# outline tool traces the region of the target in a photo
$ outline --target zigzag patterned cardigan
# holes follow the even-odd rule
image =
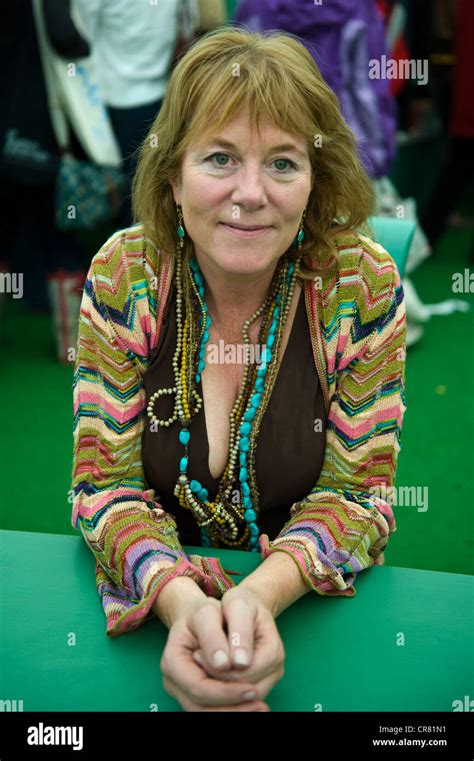
[[[95,557],[96,584],[106,617],[106,634],[113,637],[134,629],[154,616],[151,607],[165,583],[178,575],[190,576],[210,596],[219,597],[235,583],[218,558],[187,555],[179,542],[174,517],[165,512],[145,482],[141,457],[141,440],[146,418],[146,400],[142,380],[151,351],[157,344],[173,270],[171,257],[145,238],[141,224],[115,232],[92,259],[83,290],[73,385],[74,408],[72,486],[73,490],[72,525],[80,531]],[[404,295],[396,265],[386,251],[367,237],[355,233],[337,237],[338,274],[324,277],[318,289],[313,281],[304,281],[304,298],[309,321],[315,364],[324,394],[327,416],[326,445],[321,475],[308,496],[289,507],[289,520],[272,543],[266,534],[260,537],[261,559],[276,551],[285,551],[295,560],[309,588],[322,595],[355,596],[354,580],[359,571],[384,562],[383,552],[396,525],[390,503],[380,496],[393,487],[405,404],[405,345],[406,331]]]

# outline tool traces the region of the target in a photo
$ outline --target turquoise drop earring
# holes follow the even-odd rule
[[[179,242],[179,247],[182,248],[184,243],[184,239],[185,233],[183,225],[183,219],[181,209],[181,207],[177,205],[178,223],[177,231]]]
[[[303,212],[302,218],[298,232],[294,239],[293,238],[292,247],[297,247],[300,249],[305,236],[304,228],[303,227],[306,212],[306,208]]]

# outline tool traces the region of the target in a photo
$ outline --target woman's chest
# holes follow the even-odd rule
[[[242,388],[245,371],[245,365],[219,363],[213,364],[208,362],[202,376],[202,387],[203,403],[209,450],[209,469],[212,476],[217,480],[223,472],[229,456],[230,423],[230,414]]]
[[[246,378],[250,375],[250,362],[259,361],[260,354],[264,347],[258,344],[259,325],[255,324],[249,332],[250,341],[245,353],[241,344],[222,346],[222,341],[218,344],[221,350],[217,352],[217,362],[211,361],[212,355],[208,351],[206,367],[202,375],[202,386],[205,421],[209,446],[209,469],[213,478],[219,478],[224,471],[229,455],[230,433],[230,415],[239,395],[244,391]],[[281,364],[293,326],[301,288],[296,285],[287,320],[283,332],[278,358],[278,365]],[[217,342],[217,336],[211,329],[210,340]]]

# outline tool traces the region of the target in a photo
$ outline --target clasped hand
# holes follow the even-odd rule
[[[179,702],[185,711],[261,711],[270,710],[263,700],[284,674],[284,648],[272,614],[255,593],[243,587],[234,587],[225,593],[220,601],[214,598],[205,597],[188,612],[174,621],[170,629],[161,662],[164,689]]]

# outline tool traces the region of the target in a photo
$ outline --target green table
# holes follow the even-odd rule
[[[266,699],[272,711],[453,711],[453,702],[473,694],[473,580],[470,576],[381,566],[362,572],[356,581],[357,595],[353,598],[331,598],[309,593],[277,618],[286,653],[285,675]],[[139,629],[114,639],[105,636],[105,619],[94,581],[94,558],[81,537],[0,530],[0,700],[23,701],[22,711],[181,711],[179,704],[163,691],[159,663],[168,631],[156,617]],[[261,562],[257,554],[188,547],[187,552],[220,556],[225,567],[248,574]]]

